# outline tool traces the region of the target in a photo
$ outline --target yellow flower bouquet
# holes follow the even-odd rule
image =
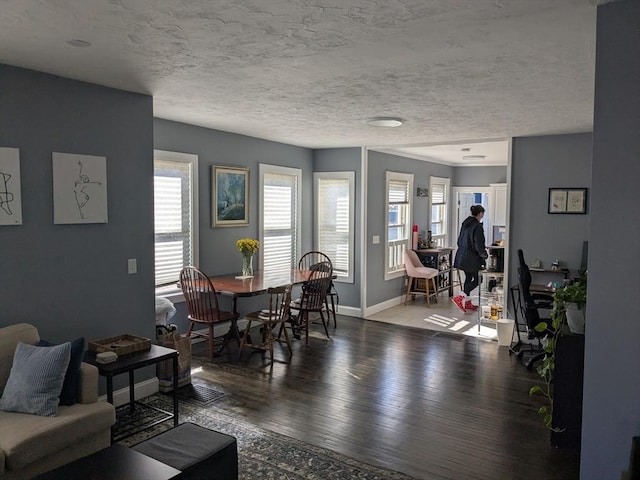
[[[248,238],[244,238],[237,240],[236,245],[237,249],[244,255],[252,255],[256,253],[259,248],[259,241],[254,239]]]
[[[252,262],[253,256],[259,248],[259,241],[253,239],[247,238],[244,238],[237,240],[236,245],[237,249],[241,252],[243,258],[242,267],[242,273],[241,278],[249,278],[253,276],[253,269]]]

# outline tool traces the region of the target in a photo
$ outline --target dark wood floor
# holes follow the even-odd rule
[[[229,394],[214,406],[264,428],[333,450],[368,463],[400,471],[420,479],[563,479],[578,479],[579,452],[551,449],[550,435],[536,412],[541,400],[529,398],[528,390],[537,380],[537,374],[526,370],[517,359],[495,343],[471,338],[460,340],[457,336],[347,317],[338,317],[338,327],[327,341],[321,326],[314,326],[308,347],[301,341],[295,341],[293,359],[290,365],[278,362],[271,368],[263,366],[269,362],[260,352],[245,352],[242,361],[237,360],[237,348],[233,345],[211,364],[196,357],[204,352],[204,345],[194,345],[194,366],[202,365],[204,370],[196,375],[215,383]],[[276,359],[286,359],[285,350],[276,345]]]

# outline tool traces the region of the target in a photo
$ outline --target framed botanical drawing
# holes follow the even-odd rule
[[[587,188],[549,188],[548,214],[586,214],[587,194]]]
[[[212,227],[245,226],[249,225],[249,168],[212,166]]]

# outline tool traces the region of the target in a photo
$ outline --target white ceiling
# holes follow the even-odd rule
[[[439,158],[450,148],[459,157],[460,148],[444,147],[435,152],[418,146],[523,136],[589,131],[592,127],[596,1],[588,0],[85,0],[0,0],[0,62],[117,88],[154,95],[154,116],[311,148],[366,146],[384,147],[405,146],[403,152],[418,157]],[[398,116],[406,122],[396,129],[366,126],[367,117]],[[93,46],[83,49],[66,43],[74,38],[89,41]]]

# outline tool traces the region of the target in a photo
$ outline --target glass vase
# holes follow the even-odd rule
[[[243,254],[242,257],[242,269],[241,273],[242,277],[252,277],[253,275],[253,266],[252,264],[253,254]]]

